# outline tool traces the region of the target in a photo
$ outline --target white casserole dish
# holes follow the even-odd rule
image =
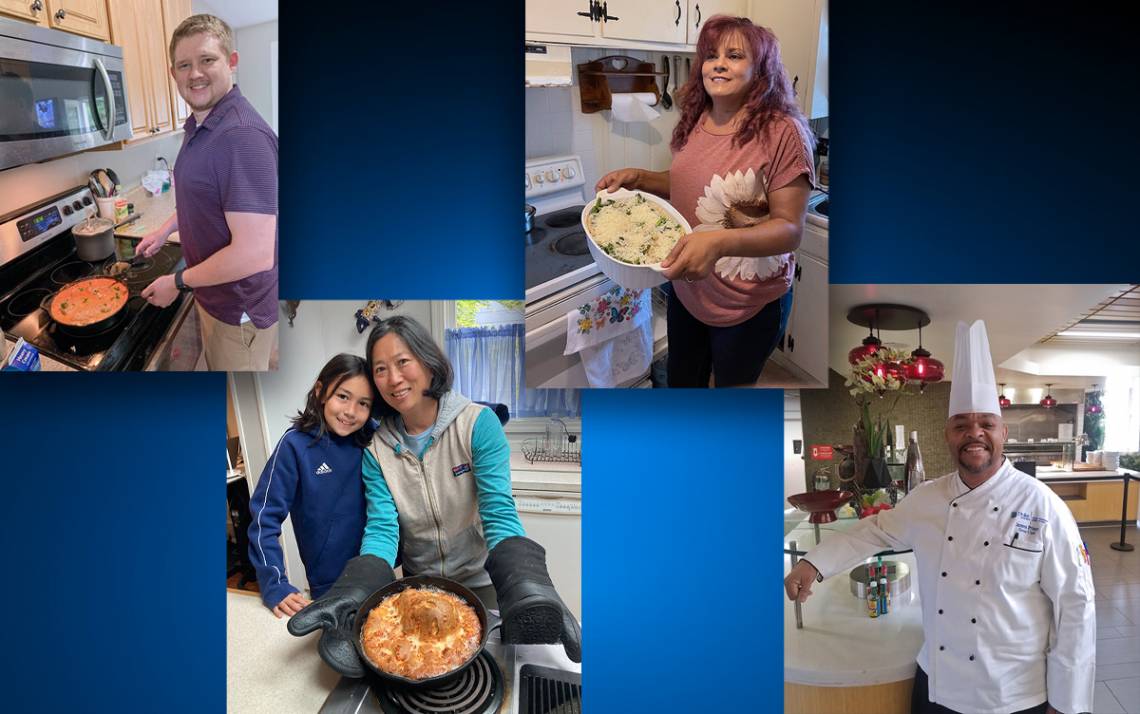
[[[645,191],[635,191],[623,188],[613,192],[602,190],[583,209],[581,220],[582,226],[587,235],[587,245],[595,262],[605,275],[621,286],[630,289],[650,288],[669,281],[663,274],[659,263],[640,265],[629,264],[612,257],[599,247],[591,234],[588,219],[597,199],[614,200],[631,197],[639,194],[662,209],[670,217],[680,224],[686,235],[693,232],[690,225],[684,217],[667,201]]]

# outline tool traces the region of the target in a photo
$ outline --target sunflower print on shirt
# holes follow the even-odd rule
[[[725,178],[716,173],[704,190],[704,195],[698,199],[695,213],[701,223],[694,228],[694,232],[723,229],[749,227],[768,220],[769,212],[766,183],[762,174],[750,168],[746,171],[729,172]],[[719,259],[715,266],[716,273],[726,280],[737,279],[761,282],[779,276],[788,262],[788,254],[775,256],[761,257],[726,256]]]

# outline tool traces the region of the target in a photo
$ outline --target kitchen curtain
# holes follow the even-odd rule
[[[516,323],[489,327],[466,327],[445,330],[445,348],[454,370],[454,390],[475,401],[503,403],[507,405],[512,419],[524,417],[579,417],[579,400],[577,390],[526,389],[524,380],[523,347],[524,323]]]

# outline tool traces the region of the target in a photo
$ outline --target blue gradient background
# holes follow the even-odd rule
[[[1081,7],[1020,3],[971,15],[908,3],[833,3],[831,10],[831,89],[834,199],[830,270],[834,282],[1136,281],[1140,272],[1130,206],[1136,202],[1137,148],[1128,133],[1135,110],[1131,24]],[[0,556],[7,579],[0,601],[6,612],[0,671],[7,710],[222,712],[226,655],[221,524],[225,379],[220,375],[0,375],[2,505]],[[281,298],[502,298],[523,293],[519,170],[523,161],[522,4],[411,4],[308,9],[286,4],[281,23]],[[778,711],[782,679],[780,615],[781,403],[779,392],[627,392],[585,393],[583,560],[586,694],[588,713]],[[728,583],[756,603],[733,611],[716,603],[694,620],[678,603],[709,603],[709,586]],[[739,632],[747,633],[753,651],[713,668],[707,658],[735,646]]]

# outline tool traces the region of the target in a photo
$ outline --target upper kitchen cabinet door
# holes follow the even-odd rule
[[[0,16],[6,16],[28,21],[38,25],[48,26],[48,11],[44,0],[0,0]]]
[[[686,28],[687,0],[607,0],[606,5],[606,13],[607,19],[603,20],[601,33],[604,38],[677,44],[684,44],[686,39]]]
[[[590,18],[592,0],[526,0],[525,9],[525,29],[527,33],[550,34],[593,37],[595,33],[595,22]]]
[[[106,0],[46,0],[50,27],[94,38],[106,42],[110,37]]]
[[[111,5],[110,25],[112,32],[112,42],[122,48],[127,96],[132,124],[132,132],[134,139],[143,138],[152,134],[150,130],[153,126],[149,108],[149,98],[145,48],[143,34],[146,29],[137,20],[137,8],[142,4],[141,0],[115,0]]]
[[[747,12],[747,0],[688,0],[687,43],[694,46],[697,42],[700,31],[707,19],[715,15],[745,16]]]
[[[175,30],[180,23],[192,14],[191,5],[191,0],[163,0],[163,18],[165,30],[164,38],[167,43]],[[168,81],[171,104],[174,120],[174,128],[182,127],[190,114],[189,108],[178,92],[172,77],[167,71],[164,75]],[[164,61],[169,65],[168,50],[164,48],[163,53]]]
[[[754,22],[771,29],[779,40],[782,60],[789,77],[795,87],[798,103],[810,119],[828,116],[828,12],[826,0],[751,0],[750,16]]]
[[[173,112],[171,98],[171,81],[167,48],[167,33],[155,31],[163,27],[163,6],[155,0],[133,0],[135,5],[136,22],[141,25],[144,44],[141,54],[146,64],[147,93],[149,97],[151,133],[157,134],[170,131],[173,127]],[[122,0],[113,0],[116,4]]]

